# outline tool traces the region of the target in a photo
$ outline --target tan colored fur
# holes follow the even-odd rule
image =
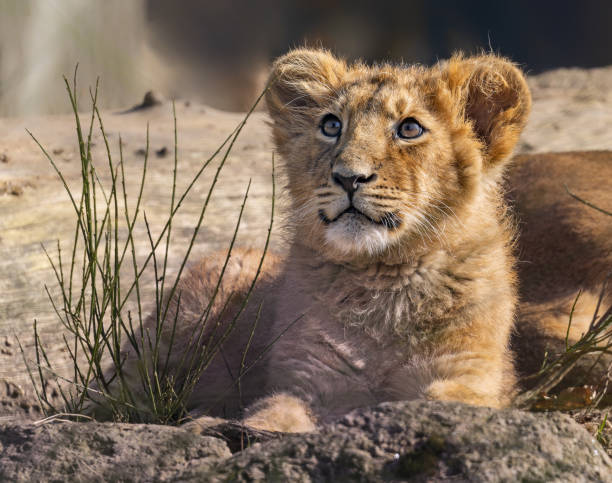
[[[267,101],[273,136],[288,178],[291,247],[285,261],[273,261],[227,343],[197,384],[187,407],[195,417],[203,413],[232,417],[246,414],[247,422],[262,429],[289,431],[313,430],[315,421],[328,421],[356,407],[387,401],[423,398],[458,401],[501,408],[510,401],[516,384],[510,346],[517,296],[512,245],[515,234],[507,215],[501,187],[505,164],[525,124],[530,108],[530,96],[523,74],[509,61],[492,55],[465,58],[458,56],[433,67],[347,64],[325,51],[298,49],[275,61]],[[207,304],[220,264],[210,260],[195,268],[182,283],[183,296],[178,317],[181,334],[189,334]],[[224,294],[245,292],[238,284],[252,278],[258,254],[248,251],[234,255],[231,276],[223,281]],[[248,363],[260,360],[242,379],[239,393],[235,382],[259,304],[262,312],[246,358]],[[412,117],[425,127],[423,136],[405,141],[394,134],[400,121]],[[350,206],[348,194],[333,178],[337,174],[367,178],[353,194],[352,204],[360,213],[343,211]],[[342,119],[343,132],[335,141],[324,137],[319,124],[327,113]]]
[[[509,249],[512,234],[504,220],[498,188],[503,162],[511,151],[526,120],[531,101],[523,76],[511,63],[493,56],[454,59],[433,68],[347,65],[324,52],[296,51],[277,61],[268,101],[276,144],[285,161],[292,204],[294,239],[279,296],[280,321],[304,311],[304,322],[290,330],[306,346],[297,349],[289,337],[280,340],[270,357],[269,388],[289,391],[305,400],[321,418],[337,416],[351,407],[388,400],[424,397],[500,407],[508,402],[515,381],[508,348],[515,301],[514,277]],[[346,206],[346,194],[332,182],[334,172],[376,177],[376,182],[359,187],[352,204],[372,220],[381,220],[390,212],[400,220],[398,228],[371,227],[371,221],[339,219],[327,225],[320,220],[333,220]],[[393,128],[405,118],[416,118],[428,131],[421,137],[407,142],[393,137]],[[333,145],[319,133],[318,122],[329,112],[341,119],[346,131]]]
[[[579,291],[582,291],[574,310],[569,336],[570,343],[586,332],[593,318],[605,278],[612,273],[612,218],[572,198],[565,189],[608,212],[612,212],[612,152],[570,152],[517,156],[508,175],[508,199],[518,221],[519,236],[516,249],[518,274],[520,281],[520,303],[517,315],[517,328],[513,341],[513,348],[517,353],[516,364],[520,377],[532,374],[540,368],[546,351],[550,354],[564,350],[569,316]],[[611,359],[602,358],[590,375],[585,373],[594,363],[594,359],[584,360],[562,385],[574,385],[586,382],[602,382]],[[612,303],[612,280],[610,280],[599,313],[605,311]]]
[[[316,420],[308,407],[304,405],[303,401],[287,394],[270,395],[251,406],[244,420],[245,424],[255,428],[266,428],[284,432],[308,432],[316,429]]]

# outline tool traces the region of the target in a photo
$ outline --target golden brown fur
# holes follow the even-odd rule
[[[267,101],[273,136],[288,178],[291,247],[285,261],[273,261],[223,350],[199,381],[187,408],[196,416],[205,413],[234,417],[242,414],[248,424],[268,430],[306,431],[353,408],[393,400],[427,398],[498,407],[506,405],[514,393],[515,377],[509,344],[513,328],[517,295],[512,248],[514,232],[507,216],[501,186],[506,163],[530,111],[530,95],[523,75],[511,62],[493,55],[454,58],[433,67],[347,64],[325,51],[298,49],[275,61]],[[220,263],[209,260],[193,270],[182,284],[182,297],[178,318],[182,333],[189,334],[208,302],[212,284],[219,272]],[[251,279],[258,254],[249,252],[235,254],[223,290],[244,293],[237,281]],[[267,354],[242,380],[239,394],[235,382],[258,308],[263,302],[261,316],[246,358],[248,364]],[[420,136],[409,139],[399,137],[399,127],[404,119],[415,119],[425,129]],[[342,132],[332,139],[322,131],[321,123],[330,113],[342,122]],[[523,189],[519,167],[514,175]],[[521,321],[530,321],[522,306]],[[519,209],[523,200],[515,193]],[[219,394],[227,395],[219,405]]]
[[[519,232],[516,254],[518,259],[517,265],[520,282],[520,301],[513,347],[517,353],[516,364],[520,377],[535,373],[541,366],[545,352],[552,354],[564,349],[570,312],[579,290],[583,290],[573,314],[569,340],[574,342],[586,331],[593,317],[604,280],[612,273],[612,218],[582,203],[570,196],[566,190],[608,211],[612,211],[612,152],[572,152],[517,156],[508,175],[508,199],[516,214]],[[593,365],[590,359],[566,379],[565,386],[585,383],[583,371]],[[610,361],[602,360],[590,378],[591,382],[601,382]],[[609,284],[600,310],[600,314],[612,304],[612,289]]]

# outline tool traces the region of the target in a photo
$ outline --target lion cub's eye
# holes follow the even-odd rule
[[[340,135],[342,127],[342,122],[337,117],[332,114],[327,114],[322,120],[320,125],[322,133],[326,136],[331,137],[337,137]]]
[[[408,118],[402,121],[397,130],[397,134],[399,138],[406,139],[413,139],[418,137],[422,135],[425,129],[413,118]]]

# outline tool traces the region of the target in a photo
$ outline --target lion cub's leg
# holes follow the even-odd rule
[[[457,401],[474,405],[498,408],[506,406],[510,401],[514,392],[514,379],[510,361],[499,357],[489,357],[485,354],[476,354],[468,352],[439,357],[435,363],[437,376],[425,389],[425,397],[429,399],[448,401]]]
[[[315,420],[307,404],[299,398],[284,393],[280,393],[265,398],[259,401],[249,408],[244,423],[247,425],[257,429],[282,432],[308,432],[316,430]]]
[[[513,325],[514,306],[512,293],[508,287],[505,298],[495,297],[477,306],[480,312],[486,316],[475,317],[471,314],[458,312],[453,319],[455,323],[445,328],[440,334],[431,357],[432,378],[425,387],[424,396],[429,399],[463,402],[469,404],[497,408],[508,406],[515,394],[516,381],[513,363],[509,347],[509,340]]]

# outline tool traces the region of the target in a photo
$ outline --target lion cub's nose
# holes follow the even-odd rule
[[[360,184],[365,184],[374,181],[377,177],[376,173],[369,176],[361,175],[344,176],[336,172],[332,173],[332,178],[334,182],[343,187],[344,190],[350,195],[351,195],[358,189]]]

